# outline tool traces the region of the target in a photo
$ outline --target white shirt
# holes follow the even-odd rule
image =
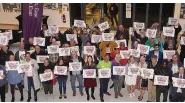
[[[173,74],[178,73],[178,65],[176,64],[172,64],[172,70]]]
[[[154,55],[158,56],[157,57],[157,61],[158,61],[159,53],[158,51],[154,51]]]

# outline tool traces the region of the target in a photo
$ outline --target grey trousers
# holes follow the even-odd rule
[[[120,91],[121,91],[124,80],[125,79],[124,76],[119,76],[119,78],[117,79],[113,79],[114,85],[114,92],[116,93],[120,93]]]

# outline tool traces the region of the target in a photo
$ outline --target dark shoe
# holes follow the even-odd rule
[[[111,90],[114,86],[114,82],[110,87]]]
[[[125,88],[125,84],[124,85],[123,83],[122,88]]]
[[[120,93],[118,93],[118,96],[122,97],[124,96]]]
[[[118,98],[118,93],[115,93],[115,98]]]
[[[15,98],[12,98],[11,102],[14,102],[15,100]]]
[[[95,99],[94,95],[93,94],[92,96],[91,96],[94,101]]]
[[[34,101],[37,102],[37,97],[36,98],[35,96]]]
[[[27,102],[30,102],[31,98],[29,98],[28,97]]]
[[[82,92],[80,92],[80,95],[83,96],[85,94]]]
[[[59,99],[62,99],[62,96],[59,96]]]
[[[87,98],[88,102],[90,99],[90,97],[88,95]]]
[[[142,101],[143,99],[143,97],[141,95],[140,98],[137,100]]]
[[[25,99],[22,97],[21,96],[20,101],[23,101]]]
[[[65,94],[64,96],[65,100],[67,97]]]
[[[76,96],[76,93],[74,91],[73,96]]]
[[[152,101],[148,101],[146,102],[150,102]]]
[[[109,92],[105,92],[107,93],[103,93],[110,96],[111,94]]]
[[[104,101],[103,97],[100,97],[101,102],[105,102]]]

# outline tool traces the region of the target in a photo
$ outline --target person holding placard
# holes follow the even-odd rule
[[[130,56],[129,60],[129,64],[128,62],[126,66],[127,71],[125,75],[125,82],[127,85],[127,90],[129,94],[129,97],[135,97],[134,91],[135,91],[136,80],[137,76],[135,75],[128,75],[128,68],[133,67],[138,67],[138,63],[137,62],[133,56]]]
[[[19,61],[24,60],[25,60],[25,54],[24,43],[22,42],[21,41],[19,45],[19,49],[15,54],[15,60]]]
[[[34,50],[35,48],[35,46],[33,44],[33,37],[29,37],[29,41],[28,39],[29,43],[30,44],[25,44],[25,49],[29,51],[30,50]]]
[[[129,37],[129,33],[127,29],[126,28],[125,29],[123,25],[119,25],[118,29],[115,36],[115,40],[119,40],[126,39],[127,45],[128,46]]]
[[[138,96],[138,100],[141,101],[142,101],[143,97],[145,93],[145,90],[149,89],[147,88],[148,86],[148,79],[140,76],[138,76],[136,83],[136,88],[140,90],[140,96]],[[147,68],[146,58],[144,55],[140,57],[139,67],[143,68]]]
[[[50,95],[50,97],[54,99],[53,92],[53,87],[52,80],[50,80],[42,82],[44,88],[45,98],[48,99],[49,98],[48,91]],[[51,72],[55,69],[54,68],[50,61],[48,60],[50,59],[45,59],[44,61],[44,65],[40,67],[40,74],[47,72]]]
[[[87,96],[87,100],[89,101],[90,100],[89,89],[90,87],[91,89],[91,96],[93,100],[95,100],[94,93],[96,85],[97,87],[96,78],[84,78],[84,85]],[[91,55],[88,55],[85,60],[85,63],[83,67],[84,71],[86,69],[93,69],[97,70],[96,64],[94,63],[93,58]]]
[[[172,90],[172,102],[184,102],[185,100],[185,88],[183,88],[173,87]],[[173,77],[181,79],[185,79],[185,74],[184,67],[179,67],[179,69],[178,73],[173,74]]]
[[[62,98],[63,95],[65,99],[67,98],[66,93],[66,84],[68,76],[69,75],[61,75],[55,74],[56,77],[59,85],[59,90],[60,94],[59,99],[63,99]],[[68,66],[69,62],[67,64],[64,62],[62,58],[59,58],[57,62],[56,66],[67,66],[68,68],[69,64]],[[63,92],[62,93],[62,91],[63,91]]]
[[[79,87],[80,95],[83,96],[84,95],[83,90],[83,80],[82,71],[70,71],[70,75],[71,85],[73,93],[73,96],[76,96],[76,84],[75,86],[76,79],[76,77],[79,83]],[[71,58],[69,62],[82,62],[82,66],[84,64],[84,60],[80,57],[78,57],[77,53],[74,51],[72,51],[71,54]]]
[[[121,59],[121,55],[120,54],[116,54],[115,59],[112,60],[112,66],[111,67],[112,71],[111,69],[112,74],[111,79],[113,80],[114,86],[115,98],[118,98],[118,96],[123,97],[122,93],[121,95],[121,90],[125,77],[124,79],[123,75],[113,75],[113,67],[116,66],[122,66]]]
[[[10,51],[8,46],[2,46],[1,50],[0,51],[0,64],[4,66],[5,66],[5,61],[9,61],[9,57],[10,55],[14,55],[12,51]]]
[[[157,31],[156,35],[156,39],[155,37],[154,40],[155,44],[159,44],[159,51],[163,52],[163,48],[164,50],[163,46],[164,42],[163,36],[162,36],[160,31]]]
[[[2,74],[0,76],[0,92],[1,102],[5,102],[5,97],[6,99],[5,95],[6,96],[5,92],[6,82],[6,74],[5,67],[1,65],[0,66],[0,71]]]
[[[167,66],[167,61],[164,61],[160,68],[159,67],[156,71],[156,74],[154,75],[168,76],[169,78],[169,84],[171,84],[172,80],[172,70],[168,69]],[[167,102],[168,91],[169,89],[169,85],[166,86],[158,85],[156,87],[156,102],[160,102],[160,97],[162,92],[163,94],[163,102]]]
[[[22,79],[21,74],[19,74],[17,70],[8,70],[7,72],[7,76],[8,84],[10,85],[11,93],[12,97],[11,102],[14,102],[15,100],[15,88],[16,84],[19,89],[21,96],[20,101],[23,101],[24,97],[23,96],[23,90]],[[14,55],[10,55],[9,58],[10,61],[15,61],[15,59]],[[7,69],[7,66],[6,67]]]
[[[25,55],[26,59],[24,62],[25,63],[31,63],[32,67],[32,71],[30,72],[26,72],[24,75],[24,86],[25,88],[28,92],[28,97],[27,102],[30,102],[31,98],[31,87],[33,88],[34,94],[34,100],[36,103],[37,99],[37,93],[40,88],[40,83],[38,75],[38,71],[39,67],[36,60],[30,58],[30,53],[28,52],[27,51]]]
[[[59,57],[59,53],[55,53],[53,54],[49,54],[49,59],[54,65],[56,63]],[[58,45],[56,41],[56,38],[52,38],[51,41],[51,45],[50,46],[54,45]]]
[[[101,78],[99,79],[100,83],[100,98],[101,102],[104,102],[104,97],[103,99],[104,94],[111,96],[109,95],[112,95],[108,92],[107,92],[109,80],[111,78]],[[104,60],[100,61],[99,62],[97,66],[98,69],[101,69],[106,68],[111,69],[111,65],[112,65],[110,61],[109,60],[109,56],[107,53],[104,57]]]
[[[182,45],[180,45],[181,49],[180,56],[180,60],[183,64],[184,63],[185,53],[185,45],[180,44]],[[182,37],[185,37],[185,32],[181,35],[180,39],[180,41]]]
[[[154,38],[149,38],[145,43],[146,46],[150,46],[150,51],[154,50],[155,43]]]
[[[131,35],[131,41],[136,41],[136,40],[140,42],[140,44],[145,44],[145,43],[148,39],[149,38],[145,36],[146,34],[145,30],[142,30],[138,32],[134,29],[134,34]]]
[[[154,84],[154,79],[149,79],[148,82],[148,98],[147,102],[154,102],[156,99],[156,88]],[[151,60],[148,64],[147,68],[155,70],[154,71],[154,76],[155,74],[157,69],[161,67],[160,66],[157,61],[157,56],[155,55],[154,54],[151,58]]]

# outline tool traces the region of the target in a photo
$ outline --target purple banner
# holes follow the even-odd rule
[[[38,36],[40,35],[41,27],[42,18],[43,12],[43,3],[23,3],[22,5],[23,13],[22,11],[23,19],[23,31],[24,43],[26,44],[30,43],[28,41],[29,37],[33,37]]]

